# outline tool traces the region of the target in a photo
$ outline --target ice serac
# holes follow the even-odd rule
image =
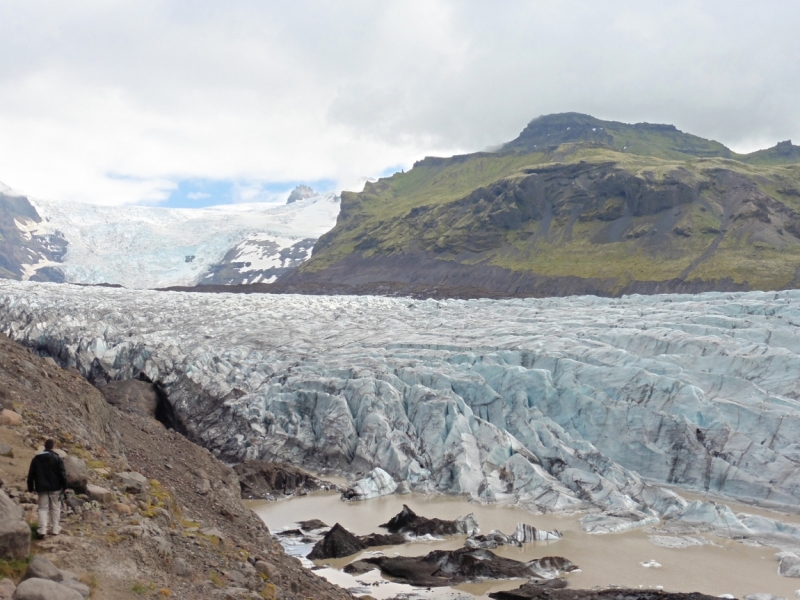
[[[796,533],[709,505],[691,505],[658,482],[775,505],[795,505],[800,499],[800,407],[796,375],[800,370],[800,291],[609,298],[583,297],[537,300],[415,301],[410,299],[370,297],[194,295],[0,281],[0,327],[12,337],[97,381],[139,378],[156,383],[188,435],[228,460],[281,460],[312,469],[332,468],[375,483],[376,467],[414,491],[464,494],[479,501],[514,503],[535,511],[589,511],[587,529],[612,532],[670,519],[692,526],[741,528],[745,535],[768,531],[790,537]]]
[[[391,494],[396,491],[398,486],[390,474],[379,467],[375,467],[365,478],[361,479],[343,493],[342,498],[349,500],[365,500]]]

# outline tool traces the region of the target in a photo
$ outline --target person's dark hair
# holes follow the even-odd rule
[[[45,443],[45,450],[49,451],[53,449],[55,445],[55,443],[53,439],[47,439]]]

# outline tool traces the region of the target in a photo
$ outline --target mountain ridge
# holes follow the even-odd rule
[[[800,149],[788,142],[748,155],[738,155],[719,143],[680,132],[675,126],[647,124],[626,125],[570,113],[535,118],[516,139],[494,152],[480,152],[446,158],[426,157],[406,172],[366,184],[361,193],[344,192],[337,225],[317,241],[313,257],[298,270],[279,279],[276,289],[368,289],[416,287],[450,288],[454,284],[471,295],[557,295],[583,293],[606,295],[684,291],[774,289],[797,286],[800,272]],[[538,142],[552,138],[557,143],[545,145]]]

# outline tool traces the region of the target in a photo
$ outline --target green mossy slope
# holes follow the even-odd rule
[[[737,155],[721,144],[681,132],[669,125],[621,124],[572,113],[537,118],[513,141],[497,152],[421,160],[409,171],[365,185],[364,192],[342,194],[342,212],[335,228],[319,240],[312,259],[288,279],[293,282],[355,283],[408,281],[447,286],[447,265],[457,266],[463,283],[464,266],[471,267],[475,275],[472,287],[491,289],[508,284],[482,281],[489,267],[532,277],[569,278],[574,290],[574,279],[598,281],[602,293],[614,294],[631,289],[630,282],[699,282],[713,290],[716,280],[745,289],[776,289],[796,286],[800,277],[800,162],[792,160],[799,148],[788,143],[749,155]]]

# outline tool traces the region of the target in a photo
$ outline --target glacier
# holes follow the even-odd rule
[[[140,206],[115,207],[29,199],[41,220],[23,219],[16,224],[23,238],[48,239],[55,236],[66,241],[66,254],[54,260],[36,256],[36,261],[22,266],[25,279],[29,279],[42,269],[57,269],[67,282],[85,284],[115,284],[130,288],[155,288],[201,284],[235,284],[270,283],[287,270],[310,258],[314,241],[334,226],[341,202],[336,194],[307,196],[290,204],[259,203],[235,204],[193,209],[176,209]]]
[[[686,526],[725,527],[734,535],[785,530],[712,503],[691,504],[664,485],[705,492],[775,508],[792,508],[800,499],[800,356],[800,291],[648,296],[493,300],[417,300],[387,297],[203,294],[85,287],[0,280],[0,330],[16,340],[77,370],[98,385],[115,379],[142,378],[158,384],[190,437],[226,460],[277,459],[314,469],[333,469],[357,479],[379,467],[411,491],[464,494],[477,501],[514,503],[534,511],[585,511],[587,531],[612,532],[680,516]]]

